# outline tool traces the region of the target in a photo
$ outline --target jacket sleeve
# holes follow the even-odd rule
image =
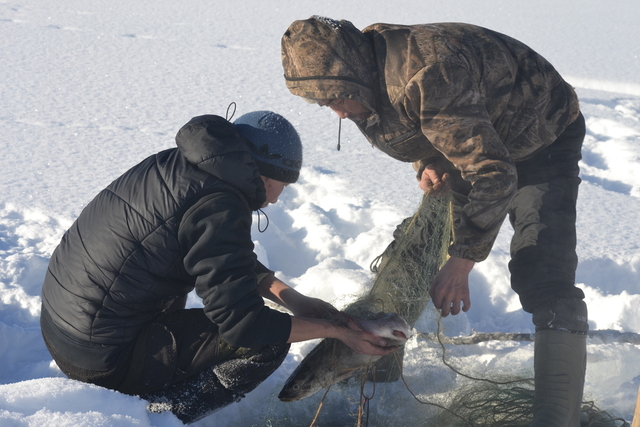
[[[218,192],[201,199],[185,213],[181,222],[179,233],[180,242],[185,254],[184,263],[187,272],[196,278],[195,283],[196,293],[202,298],[205,313],[211,321],[218,325],[221,336],[229,344],[241,347],[257,347],[269,344],[279,344],[287,342],[291,328],[291,320],[289,315],[266,307],[257,287],[259,275],[270,274],[269,270],[257,261],[251,237],[251,212],[248,206],[234,194],[223,192]]]
[[[273,276],[274,272],[269,269],[261,263],[258,261],[256,261],[256,266],[254,270],[257,276],[257,282],[258,284],[268,276]]]
[[[424,134],[438,151],[461,172],[462,178],[471,183],[472,188],[468,196],[469,202],[459,210],[453,243],[449,250],[449,255],[482,262],[488,255],[507,213],[507,208],[517,189],[517,175],[515,165],[493,126],[483,102],[481,91],[462,63],[439,62],[430,65],[414,76],[406,87],[405,110],[414,112],[412,119],[419,123]]]

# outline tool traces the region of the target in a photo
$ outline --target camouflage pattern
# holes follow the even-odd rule
[[[335,21],[327,18],[314,17],[292,23],[282,38],[282,59],[287,87],[294,95],[315,99],[354,99],[373,111],[369,118],[356,124],[372,145],[400,161],[413,162],[419,175],[426,165],[435,161],[444,162],[471,184],[467,204],[457,211],[455,239],[449,250],[449,255],[480,261],[488,256],[517,187],[516,165],[552,143],[579,114],[579,105],[575,92],[546,60],[521,42],[496,32],[469,24],[453,23],[410,25],[374,24],[359,32],[349,21]]]

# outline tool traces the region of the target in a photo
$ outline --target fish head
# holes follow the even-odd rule
[[[375,319],[370,320],[358,319],[357,322],[362,329],[366,331],[374,334],[384,339],[387,346],[397,346],[404,345],[411,335],[410,327],[404,319],[395,313],[379,313]]]
[[[382,337],[387,345],[384,346],[399,346],[404,345],[409,338],[410,335],[404,331],[400,330],[394,330],[391,332],[391,336]]]
[[[291,402],[306,398],[318,392],[323,388],[318,377],[319,373],[315,365],[307,363],[301,363],[286,381],[282,389],[278,395],[279,400],[286,402]]]
[[[389,345],[397,346],[405,344],[407,340],[411,337],[411,328],[404,319],[395,313],[389,313],[386,318],[388,328],[391,332],[390,335],[383,337]]]
[[[356,371],[379,357],[355,353],[347,345],[336,339],[324,339],[306,356],[286,381],[278,397],[281,401],[290,402],[307,398],[339,381],[346,379],[353,375]]]

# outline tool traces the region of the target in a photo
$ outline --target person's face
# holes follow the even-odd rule
[[[369,109],[359,102],[354,100],[346,99],[333,99],[331,100],[326,100],[320,101],[318,105],[323,106],[327,106],[333,110],[342,119],[347,118],[356,121],[361,121],[367,119],[371,113]]]
[[[261,175],[265,187],[266,193],[266,200],[262,207],[266,207],[270,204],[274,204],[278,201],[278,197],[280,196],[284,189],[289,184],[279,181]]]

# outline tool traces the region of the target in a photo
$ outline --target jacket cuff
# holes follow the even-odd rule
[[[483,261],[488,257],[490,250],[489,248],[489,253],[485,250],[478,248],[473,248],[466,246],[462,246],[454,244],[448,248],[448,253],[451,257],[455,257],[470,260],[475,262],[479,262]]]
[[[435,163],[442,162],[444,158],[440,157],[431,157],[422,159],[412,163],[412,167],[416,172],[416,178],[419,182],[421,180],[422,174],[427,165]]]
[[[262,264],[258,260],[254,269],[255,274],[256,272],[257,280],[257,284],[261,283],[264,279],[270,276],[274,276],[274,272],[269,269]]]
[[[271,309],[272,315],[270,323],[270,327],[272,330],[272,336],[273,344],[283,344],[287,342],[289,338],[291,333],[292,323],[291,317],[289,314],[281,312],[275,309]]]

